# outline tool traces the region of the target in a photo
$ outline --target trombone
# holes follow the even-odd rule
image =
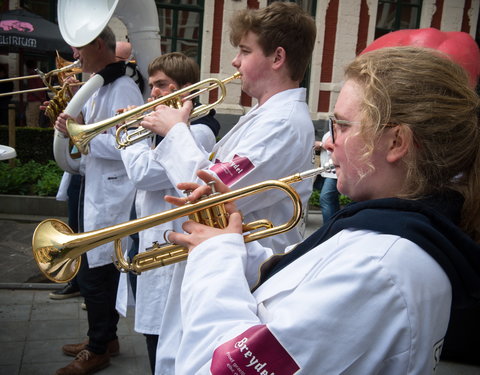
[[[81,64],[79,60],[74,61],[74,62],[60,68],[55,69],[48,72],[44,73],[37,69],[38,74],[10,78],[0,79],[0,83],[26,79],[41,78],[44,83],[47,87],[30,89],[16,91],[5,93],[1,93],[0,97],[31,92],[44,91],[50,90],[54,91],[61,88],[61,86],[52,86],[49,81],[52,76],[68,72],[72,74],[78,74],[82,72],[81,68]]]
[[[116,259],[114,263],[120,271],[138,274],[145,271],[182,261],[188,258],[188,249],[176,244],[165,244],[159,245],[155,243],[151,249],[135,255],[131,261],[123,256],[121,242],[122,238],[149,228],[186,216],[195,221],[215,227],[222,228],[226,227],[228,215],[225,208],[225,203],[272,189],[277,189],[285,192],[292,202],[294,210],[291,219],[285,223],[275,226],[267,219],[258,220],[243,225],[244,241],[249,242],[285,232],[296,226],[302,215],[302,203],[298,194],[291,184],[313,177],[321,173],[334,171],[333,164],[328,163],[324,166],[299,173],[277,180],[269,180],[225,193],[214,193],[198,201],[159,213],[120,224],[89,232],[76,234],[64,223],[56,219],[48,219],[43,221],[37,226],[32,239],[32,247],[35,260],[41,272],[49,279],[58,283],[66,282],[72,279],[77,273],[80,266],[82,254],[105,243],[114,242]]]
[[[97,135],[114,126],[122,124],[116,131],[117,148],[124,148],[134,143],[151,136],[151,132],[139,126],[133,133],[128,134],[128,129],[142,121],[145,116],[158,105],[166,105],[174,107],[181,107],[182,101],[189,100],[209,91],[219,88],[222,92],[218,99],[213,103],[196,107],[190,114],[190,119],[202,116],[224,100],[226,93],[226,84],[242,76],[238,72],[233,75],[223,80],[212,78],[206,79],[197,83],[181,89],[162,97],[117,115],[111,118],[91,124],[86,125],[77,123],[72,119],[68,119],[66,125],[70,138],[77,148],[82,154],[88,154],[89,150],[89,142]],[[183,98],[181,96],[195,90],[199,90]],[[126,139],[122,140],[124,132]]]

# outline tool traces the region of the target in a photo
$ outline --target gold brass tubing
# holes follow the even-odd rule
[[[150,105],[148,109],[153,108],[158,105],[163,104],[180,109],[182,101],[190,100],[214,89],[219,88],[221,92],[218,98],[214,103],[197,106],[189,116],[189,120],[202,116],[224,100],[226,93],[226,89],[225,85],[230,82],[241,77],[241,73],[237,73],[221,81],[217,79],[211,78],[202,81],[183,89],[179,90],[150,102],[156,105]],[[135,114],[129,118],[126,122],[117,129],[116,136],[117,148],[122,149],[151,136],[152,132],[140,126],[134,131],[129,134],[128,130],[133,127],[146,116],[145,111],[135,111]],[[189,92],[207,84],[209,85],[192,93],[181,99],[182,94]]]
[[[206,89],[210,90],[219,87],[222,91],[223,95],[214,103],[204,106],[197,107],[190,116],[196,116],[199,112],[208,110],[223,100],[226,92],[223,81],[216,79],[209,78],[190,86],[183,88],[172,93],[124,112],[113,117],[91,124],[86,125],[77,123],[72,119],[67,120],[66,125],[70,138],[82,154],[87,154],[89,150],[89,143],[94,137],[115,126],[122,124],[117,131],[117,148],[127,147],[120,143],[121,133],[120,128],[126,131],[129,126],[141,121],[144,117],[146,112],[151,110],[157,106],[162,104],[169,103],[177,99],[182,95],[198,89],[203,86],[210,84]],[[224,81],[229,82],[234,79],[240,78],[241,74],[237,72],[232,76],[224,80]],[[142,135],[142,139],[152,134],[148,131],[148,135]]]
[[[80,256],[84,253],[101,245],[111,242],[115,242],[116,265],[120,270],[137,273],[154,268],[184,260],[188,253],[187,249],[170,243],[166,248],[161,246],[158,251],[154,250],[137,254],[131,261],[124,259],[121,247],[121,239],[130,235],[163,223],[172,221],[181,217],[193,215],[241,198],[272,189],[283,190],[291,200],[293,205],[293,214],[290,220],[280,225],[274,226],[266,219],[243,225],[249,233],[244,235],[244,241],[249,242],[284,232],[293,228],[301,218],[302,206],[300,198],[296,190],[289,185],[315,176],[323,172],[332,170],[334,166],[328,165],[277,180],[269,180],[222,194],[214,194],[194,203],[188,204],[159,213],[108,227],[88,232],[76,234],[64,223],[55,219],[48,219],[43,221],[37,226],[32,239],[32,248],[35,259],[41,271],[46,277],[55,282],[65,282],[71,280],[76,274],[80,265]],[[257,228],[265,228],[253,232]],[[218,222],[214,217],[213,221]]]
[[[60,68],[55,69],[50,71],[46,73],[39,72],[39,74],[23,76],[15,77],[0,79],[0,83],[13,81],[20,80],[26,80],[36,78],[40,78],[44,81],[53,75],[61,73],[67,71],[71,70],[75,73],[80,73],[81,71],[80,65],[80,61],[78,60],[74,62]],[[18,94],[23,93],[48,90],[52,88],[62,88],[59,86],[54,86],[52,87],[47,87],[35,89],[30,89],[0,94],[0,97],[3,96]]]
[[[32,92],[34,92],[45,91],[53,89],[58,90],[62,88],[62,86],[53,86],[51,87],[45,87],[30,89],[22,90],[6,93],[2,93],[1,92],[0,97],[12,95],[21,94]],[[80,86],[84,84],[84,82],[80,82],[76,83],[68,84],[71,86]]]

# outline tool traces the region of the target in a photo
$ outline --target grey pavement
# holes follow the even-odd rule
[[[49,292],[62,288],[65,284],[56,284],[49,281],[40,273],[33,258],[31,247],[31,241],[34,230],[43,217],[36,217],[0,214],[0,263],[1,267],[0,278],[0,375],[53,375],[57,369],[66,365],[73,359],[61,353],[61,346],[68,343],[77,343],[85,340],[88,327],[86,311],[81,309],[82,297],[61,300],[53,300],[49,298]],[[150,372],[144,336],[134,331],[134,312],[130,309],[126,318],[121,317],[118,326],[118,333],[120,344],[120,355],[111,359],[111,365],[99,373],[105,375],[120,375],[149,374]],[[67,218],[58,218],[65,222]]]
[[[36,226],[44,217],[0,214],[0,263],[1,267],[0,278],[0,375],[52,375],[59,368],[68,364],[73,359],[62,354],[61,346],[67,343],[74,343],[84,341],[87,330],[87,313],[80,307],[82,299],[78,297],[60,301],[49,299],[49,293],[64,286],[47,281],[38,270],[31,251],[31,239]],[[133,330],[134,312],[130,310],[127,318],[121,317],[118,328],[118,334],[121,348],[119,356],[112,358],[110,366],[98,373],[104,375],[150,374],[144,337]],[[441,362],[435,373],[441,375],[480,375],[480,367]],[[321,213],[311,212],[308,217],[307,236],[322,224]]]

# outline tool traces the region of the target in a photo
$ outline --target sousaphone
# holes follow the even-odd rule
[[[154,0],[59,0],[57,9],[59,26],[62,37],[71,47],[79,47],[87,45],[97,37],[109,23],[112,17],[116,17],[124,23],[127,29],[129,41],[132,45],[133,53],[139,70],[145,80],[148,76],[148,63],[161,54],[158,14]],[[57,163],[63,170],[73,174],[79,174],[80,160],[72,158],[69,138],[55,130],[53,146],[54,156]],[[75,119],[79,115],[84,104],[97,89],[104,85],[103,78],[99,75],[94,75],[81,87],[63,111]],[[144,97],[148,99],[148,86],[145,81]]]

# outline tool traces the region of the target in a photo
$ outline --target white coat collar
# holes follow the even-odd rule
[[[274,95],[270,98],[260,107],[256,104],[248,113],[240,117],[238,123],[214,146],[213,152],[215,152],[244,124],[251,121],[254,117],[266,111],[275,110],[280,106],[282,106],[282,102],[302,101],[306,100],[306,88],[296,88],[282,91]]]
[[[256,289],[254,293],[253,293],[256,299],[259,304],[271,298],[279,293],[283,293],[290,290],[294,289],[307,277],[314,267],[317,267],[318,263],[323,259],[319,256],[320,249],[317,248],[309,252],[284,268],[285,272],[281,271],[271,277]]]

